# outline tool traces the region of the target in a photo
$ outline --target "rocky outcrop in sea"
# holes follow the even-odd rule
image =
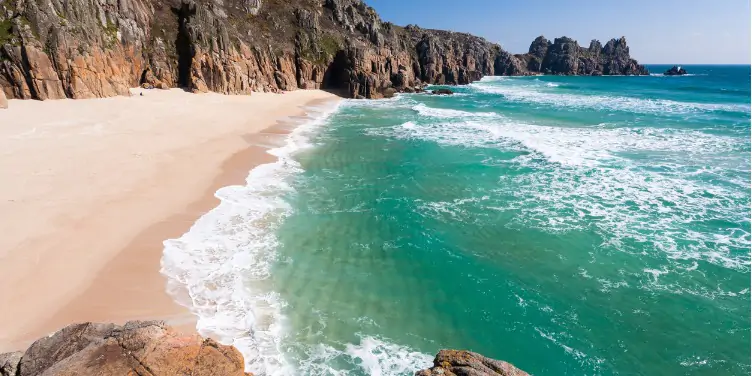
[[[506,362],[488,358],[474,352],[453,350],[441,350],[434,359],[433,367],[416,372],[414,376],[521,376],[529,376],[529,374],[515,367],[511,364]]]
[[[380,98],[389,87],[399,92],[425,83],[456,85],[467,84],[487,75],[556,74],[643,74],[648,72],[631,58],[624,39],[610,41],[605,47],[582,49],[570,38],[557,38],[553,44],[539,37],[526,55],[511,55],[498,45],[470,34],[425,29],[412,25],[401,27],[381,20],[376,11],[360,0],[304,0],[282,1],[254,0],[105,0],[93,2],[82,0],[7,0],[0,3],[0,87],[8,98],[32,99],[89,98],[128,94],[128,88],[142,85],[155,88],[183,87],[195,92],[211,91],[228,94],[319,88],[339,91],[347,97]]]
[[[683,68],[675,65],[664,73],[664,75],[668,76],[685,75],[689,73]]]

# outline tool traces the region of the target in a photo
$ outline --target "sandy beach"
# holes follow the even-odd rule
[[[180,236],[204,213],[218,204],[213,192],[225,185],[242,184],[252,166],[274,160],[266,151],[285,131],[269,129],[286,117],[304,115],[304,106],[337,99],[334,95],[321,91],[297,91],[280,94],[255,93],[251,96],[193,95],[178,89],[162,91],[133,89],[134,96],[84,100],[30,101],[11,100],[9,109],[0,111],[0,223],[3,229],[0,245],[0,351],[24,349],[33,340],[72,322],[95,321],[120,323],[133,319],[162,319],[179,328],[190,329],[196,324],[187,309],[179,306],[165,293],[165,279],[159,272],[163,240]]]

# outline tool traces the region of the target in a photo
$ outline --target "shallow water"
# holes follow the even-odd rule
[[[247,186],[219,190],[224,205],[203,218],[184,238],[166,242],[166,260],[175,260],[175,285],[191,292],[203,334],[213,334],[242,348],[251,370],[259,374],[346,375],[407,375],[429,364],[439,348],[464,348],[509,361],[535,375],[741,375],[749,373],[750,311],[750,70],[748,66],[690,66],[690,77],[559,77],[491,78],[456,90],[457,96],[405,95],[382,101],[345,101],[335,112],[295,132],[280,152],[281,161],[253,171]],[[650,67],[658,73],[668,67]]]

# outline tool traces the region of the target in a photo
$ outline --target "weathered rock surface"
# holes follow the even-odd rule
[[[518,369],[509,363],[488,358],[476,353],[467,351],[449,350],[441,350],[434,359],[434,367],[419,371],[414,374],[417,376],[498,376],[528,376],[528,373]]]
[[[581,47],[576,40],[566,37],[557,38],[552,42],[548,41],[545,37],[541,36],[532,41],[528,54],[501,56],[497,57],[496,71],[509,75],[544,74],[567,75],[647,75],[649,71],[630,56],[626,38],[612,39],[604,47],[598,40],[592,40],[588,48]]]
[[[0,87],[0,109],[7,109],[8,107],[8,101],[3,90]]]
[[[0,376],[13,376],[17,375],[19,371],[19,367],[20,363],[23,353],[19,352],[15,352],[11,353],[0,354]]]
[[[678,66],[675,65],[664,73],[664,75],[669,76],[682,75],[686,75],[688,72],[684,69],[682,67]]]
[[[463,33],[424,29],[412,25],[401,27],[382,21],[374,9],[359,0],[2,0],[0,4],[0,87],[9,98],[34,99],[86,98],[128,95],[128,88],[143,85],[155,88],[183,87],[194,92],[211,91],[228,94],[248,94],[252,92],[323,88],[338,91],[349,97],[380,98],[389,87],[399,92],[425,83],[454,85],[470,83],[486,75],[516,75],[540,73],[565,74],[641,74],[646,71],[631,58],[624,39],[610,41],[605,47],[585,49],[569,38],[557,38],[553,44],[542,37],[537,38],[526,55],[512,55],[484,39]]]
[[[245,376],[243,357],[234,347],[221,345],[210,339],[202,339],[197,335],[180,335],[160,321],[134,321],[123,325],[86,323],[71,325],[47,337],[37,340],[23,353],[0,354],[0,376],[7,376],[142,375],[156,376],[179,375],[207,376],[212,375]]]
[[[422,83],[464,84],[493,73],[493,62],[499,47],[483,39],[466,34],[424,29],[414,26],[403,28],[382,22],[374,10],[360,0],[252,0],[104,0],[92,2],[84,0],[6,0],[0,3],[0,86],[10,98],[35,99],[86,98],[128,94],[128,88],[144,84],[153,88],[183,87],[196,92],[213,91],[228,94],[248,94],[252,92],[323,88],[343,91],[346,96],[381,97],[387,87],[399,91]]]

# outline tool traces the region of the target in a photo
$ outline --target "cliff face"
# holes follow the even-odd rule
[[[37,99],[84,98],[127,95],[129,87],[143,85],[161,88],[181,87],[197,92],[211,91],[228,94],[248,94],[252,92],[318,88],[338,90],[350,97],[379,98],[389,87],[398,90],[423,83],[465,84],[492,74],[514,75],[541,72],[583,74],[637,71],[624,40],[609,42],[597,56],[583,56],[575,42],[565,38],[557,39],[553,45],[541,44],[549,53],[531,50],[531,54],[515,56],[507,53],[498,45],[468,34],[422,29],[416,26],[400,27],[382,21],[374,10],[359,0],[0,0],[0,88],[8,98]],[[536,68],[533,58],[547,62]]]
[[[649,72],[643,65],[639,65],[637,61],[631,58],[625,38],[612,39],[604,47],[598,40],[592,40],[588,48],[580,47],[577,41],[567,37],[556,38],[552,43],[541,35],[532,42],[527,54],[517,55],[509,57],[498,69],[510,75],[541,74],[572,75],[645,75]]]
[[[318,88],[343,90],[348,96],[379,97],[387,87],[401,88],[423,82],[462,84],[493,73],[493,60],[499,47],[482,39],[465,34],[420,29],[416,27],[401,28],[381,21],[375,11],[359,0],[142,0],[3,0],[0,7],[0,86],[9,98],[37,99],[88,98],[128,94],[128,88],[144,84],[156,87],[183,87],[197,92],[212,91],[228,94],[247,94],[252,92]]]

